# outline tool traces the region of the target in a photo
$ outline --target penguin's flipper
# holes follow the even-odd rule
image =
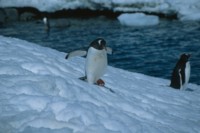
[[[108,54],[112,55],[113,51],[112,52],[112,48],[108,47],[106,47],[107,54]]]
[[[180,89],[181,87],[181,80],[180,69],[179,68],[175,68],[173,71],[171,79],[170,87],[177,89]]]
[[[75,51],[70,52],[66,55],[65,59],[68,59],[72,57],[79,56],[86,56],[87,52],[88,51],[82,50],[77,50]]]

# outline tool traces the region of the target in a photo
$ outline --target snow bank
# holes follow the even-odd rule
[[[200,4],[199,0],[47,0],[16,0],[1,0],[0,3],[0,7],[34,7],[41,11],[45,11],[52,12],[59,10],[66,9],[84,9],[99,10],[110,9],[108,10],[127,12],[137,12],[135,11],[144,12],[152,12],[168,14],[168,15],[173,14],[177,14],[180,18],[180,20],[200,20]]]
[[[79,57],[68,60],[63,59],[66,54],[47,48],[39,46],[29,42],[17,39],[4,37],[0,36],[0,126],[0,131],[4,133],[91,133],[141,133],[145,132],[152,133],[198,133],[200,129],[199,123],[200,119],[200,87],[191,83],[188,87],[194,91],[180,91],[168,87],[170,81],[141,74],[128,72],[117,68],[109,67],[106,73],[102,78],[105,82],[107,87],[112,88],[116,93],[112,93],[104,88],[89,84],[78,79],[80,77],[84,75],[84,65],[85,59]]]
[[[143,13],[124,13],[126,14],[121,14],[118,18],[118,19],[122,25],[129,26],[150,26],[159,24],[159,18],[156,16],[150,15],[146,15]]]
[[[184,21],[200,21],[200,10],[196,9],[191,10],[190,8],[188,9],[183,9],[178,15],[179,20]]]

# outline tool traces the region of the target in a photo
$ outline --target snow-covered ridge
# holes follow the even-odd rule
[[[116,93],[112,93],[106,89],[99,87],[95,85],[91,85],[78,79],[80,77],[84,75],[84,58],[77,57],[70,60],[64,60],[66,54],[25,41],[17,39],[0,36],[0,131],[4,133],[91,133],[141,133],[145,132],[152,133],[198,133],[200,129],[199,123],[200,119],[200,86],[193,84],[189,84],[189,88],[194,91],[181,91],[173,89],[169,87],[169,80],[152,77],[137,73],[133,73],[123,70],[115,68],[109,66],[107,72],[102,78],[105,82],[107,87],[112,88]]]
[[[179,19],[182,20],[200,20],[200,4],[199,0],[47,0],[14,0],[16,1],[10,0],[1,0],[0,3],[0,7],[34,7],[41,11],[53,12],[56,11],[64,9],[83,9],[100,10],[109,9],[109,10],[125,12],[149,12],[169,14],[178,14]]]

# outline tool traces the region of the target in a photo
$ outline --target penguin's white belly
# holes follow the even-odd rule
[[[107,54],[105,50],[104,49],[102,50],[97,50],[92,47],[90,47],[87,54],[86,61],[86,74],[88,83],[92,83],[90,84],[96,83],[97,80],[100,79],[100,78],[105,72],[107,64]]]
[[[182,89],[185,90],[187,87],[187,85],[189,81],[191,68],[190,66],[190,62],[189,61],[186,63],[185,72],[185,83],[183,83],[183,85]]]

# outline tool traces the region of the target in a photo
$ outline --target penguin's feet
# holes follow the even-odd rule
[[[102,79],[98,79],[100,80],[97,80],[96,84],[100,86],[104,86],[105,84],[105,83]]]

